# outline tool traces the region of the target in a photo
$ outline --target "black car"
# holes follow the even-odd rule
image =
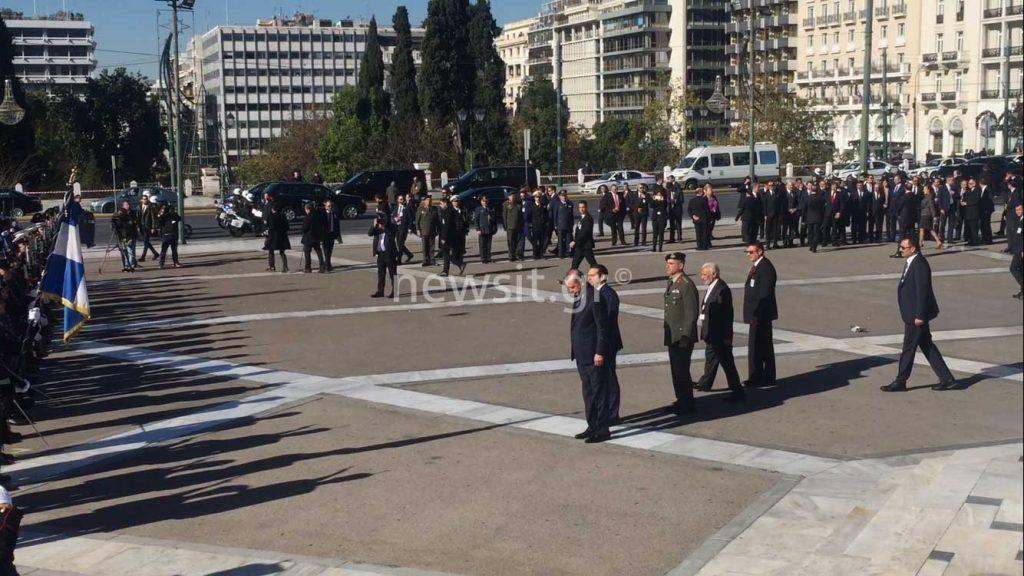
[[[460,201],[461,206],[471,215],[480,204],[480,198],[487,196],[490,209],[494,212],[498,222],[501,222],[503,218],[503,207],[509,195],[518,194],[518,190],[512,187],[506,186],[476,188],[468,190],[457,195]]]
[[[385,170],[376,170],[359,172],[336,189],[337,193],[354,195],[364,200],[373,200],[377,194],[384,194],[393,181],[400,193],[408,193],[411,189],[414,179],[419,178],[420,182],[425,182],[425,174],[423,170],[405,169],[389,169]]]
[[[952,176],[957,170],[966,178],[980,179],[983,177],[987,178],[989,183],[998,191],[1002,191],[1002,182],[1007,172],[1020,173],[1021,165],[1015,162],[1012,156],[984,156],[973,158],[961,164],[942,166],[937,170],[938,176],[944,179],[948,176]]]
[[[444,188],[454,195],[476,188],[509,187],[518,190],[524,186],[529,186],[532,190],[537,184],[537,170],[531,167],[517,166],[499,166],[497,167],[484,167],[471,170],[453,182],[449,182]]]
[[[319,204],[328,199],[333,201],[337,210],[343,218],[352,219],[365,212],[367,208],[365,201],[354,195],[332,191],[324,185],[295,181],[272,182],[262,191],[273,195],[275,204],[284,214],[289,221],[297,219],[304,214],[303,205],[307,202],[315,202]]]
[[[43,211],[42,201],[38,199],[12,189],[0,189],[0,214],[5,216],[17,218],[25,215]]]

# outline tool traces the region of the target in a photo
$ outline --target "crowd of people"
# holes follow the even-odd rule
[[[113,233],[112,240],[116,245],[125,272],[132,272],[141,267],[140,262],[145,262],[149,253],[158,263],[160,268],[165,268],[167,253],[171,253],[172,267],[180,267],[178,252],[180,216],[174,205],[167,203],[152,203],[149,196],[143,195],[138,210],[133,208],[128,200],[124,200],[110,219]],[[159,253],[152,244],[154,238],[159,238],[161,246]],[[140,240],[142,244],[142,255],[138,258],[137,249]]]

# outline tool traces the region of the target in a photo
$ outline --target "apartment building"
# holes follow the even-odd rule
[[[916,66],[920,81],[916,102],[914,141],[921,155],[928,153],[946,155],[985,150],[1003,151],[1002,123],[1008,107],[1010,114],[1021,101],[1024,6],[1021,0],[930,0],[923,3],[920,25],[921,35],[921,54]],[[1008,148],[1020,145],[1018,137]]]
[[[920,66],[920,41],[927,29],[920,26],[923,2],[904,0],[877,0],[872,9],[873,34],[871,54],[865,51],[865,34],[869,20],[865,0],[807,0],[801,3],[800,38],[798,42],[796,82],[799,96],[809,102],[815,109],[834,111],[835,121],[832,137],[837,152],[855,152],[860,146],[862,108],[864,97],[862,93],[865,68],[869,68],[871,92],[869,99],[869,148],[874,155],[884,156],[887,145],[890,156],[895,156],[912,148],[914,101]]]
[[[49,16],[27,17],[20,13],[7,12],[5,22],[13,39],[14,55],[13,62],[16,74],[26,90],[52,92],[56,89],[70,90],[77,93],[84,91],[87,81],[97,68],[95,33],[94,26],[79,13],[61,12]]]
[[[728,40],[725,51],[729,61],[725,69],[726,95],[729,99],[729,108],[726,112],[726,118],[734,123],[743,119],[738,111],[744,109],[752,70],[756,92],[759,98],[785,97],[795,95],[797,91],[795,76],[798,69],[798,43],[800,33],[798,1],[794,0],[738,0],[729,3],[727,13],[729,20],[725,28]]]
[[[696,90],[703,98],[711,95],[716,77],[725,73],[725,0],[558,0],[544,5],[539,15],[528,27],[528,76],[558,80],[567,103],[570,123],[590,128],[597,122],[612,118],[626,118],[639,115],[657,93],[673,88]],[[711,115],[695,123],[700,141],[724,130],[724,121]]]
[[[506,67],[506,76],[504,102],[509,111],[515,111],[518,98],[521,94],[524,82],[528,75],[529,46],[528,37],[530,29],[537,18],[531,18],[512,22],[504,25],[501,35],[495,39],[496,48]]]
[[[360,62],[365,50],[368,23],[349,20],[335,22],[298,13],[294,18],[278,18],[259,20],[255,26],[218,26],[201,35],[196,49],[201,53],[193,72],[197,79],[197,99],[205,106],[203,127],[208,141],[216,137],[219,141],[208,146],[223,145],[229,160],[259,153],[268,140],[281,135],[284,127],[291,122],[327,112],[335,92],[357,83]],[[394,30],[389,27],[378,27],[378,34],[386,65],[390,62],[396,40]],[[419,49],[425,30],[415,27],[412,31],[415,63],[420,63]]]

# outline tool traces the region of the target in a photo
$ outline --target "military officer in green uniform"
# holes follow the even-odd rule
[[[664,342],[668,349],[673,387],[676,399],[672,407],[680,415],[695,412],[695,403],[693,393],[693,383],[690,372],[690,364],[694,345],[697,339],[697,322],[699,314],[699,302],[697,288],[691,279],[684,274],[686,253],[674,252],[665,257],[667,274],[669,279],[665,293],[664,318]]]

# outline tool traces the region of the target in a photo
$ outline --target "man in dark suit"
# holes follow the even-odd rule
[[[408,206],[406,197],[403,193],[397,196],[397,204],[394,208],[392,214],[392,219],[395,225],[396,231],[396,238],[398,250],[398,262],[401,263],[401,259],[404,255],[408,264],[413,258],[413,254],[406,245],[407,238],[409,233],[414,227],[414,217],[413,210]]]
[[[834,247],[838,247],[845,242],[845,231],[846,195],[839,181],[833,181],[829,195],[826,199],[823,226],[823,244],[831,243]]]
[[[779,248],[778,242],[781,231],[782,216],[785,209],[784,204],[785,200],[782,190],[777,186],[775,181],[771,181],[764,193],[762,200],[765,217],[765,245],[775,249]]]
[[[323,212],[311,202],[307,202],[304,207],[305,211],[305,216],[303,220],[301,241],[303,246],[304,264],[303,273],[311,273],[311,252],[315,250],[318,260],[318,272],[322,273],[326,271],[322,247],[325,224],[325,220]]]
[[[555,206],[554,215],[554,223],[557,236],[557,254],[559,258],[565,258],[569,256],[569,245],[572,240],[572,232],[575,221],[574,207],[572,203],[568,198],[567,192],[564,189],[551,203]]]
[[[992,217],[995,210],[993,197],[994,191],[986,178],[982,177],[979,182],[979,201],[978,205],[980,218],[979,221],[979,227],[982,244],[989,245],[993,244]]]
[[[397,272],[398,251],[396,239],[396,232],[394,224],[385,214],[378,214],[367,234],[372,237],[372,253],[376,257],[377,269],[377,290],[370,296],[374,298],[384,297],[384,290],[386,278],[390,278],[391,289],[386,298],[393,298],[396,286],[395,279]]]
[[[480,204],[474,212],[473,218],[473,222],[478,231],[478,238],[480,258],[482,263],[491,263],[491,249],[493,236],[497,230],[497,220],[495,215],[491,208],[489,198],[484,194],[480,199]]]
[[[520,259],[519,252],[519,245],[523,227],[522,213],[519,204],[519,195],[513,193],[509,195],[503,208],[503,217],[502,221],[506,232],[509,261],[516,261]]]
[[[619,190],[617,184],[612,184],[609,193],[607,205],[604,210],[604,214],[611,229],[612,241],[612,247],[620,244],[625,245],[624,224],[625,215],[627,211],[625,199]]]
[[[801,198],[801,209],[806,226],[810,252],[816,253],[821,239],[821,229],[825,216],[825,208],[826,200],[819,188],[812,183],[808,186],[807,193]]]
[[[743,242],[750,242],[757,239],[758,229],[763,218],[763,205],[757,192],[756,188],[744,188],[746,193],[742,193],[739,197],[737,211],[735,219],[741,221],[741,231]]]
[[[1019,300],[1024,300],[1024,243],[1022,223],[1024,216],[1024,207],[1019,201],[1013,204],[1012,213],[1007,216],[1007,245],[1012,257],[1010,269],[1012,275],[1018,284],[1019,290],[1013,297]]]
[[[709,225],[711,214],[705,190],[701,188],[694,197],[689,200],[687,207],[687,211],[690,217],[695,230],[696,240],[696,248],[699,250],[705,250],[710,248]],[[710,188],[709,184],[704,188]]]
[[[569,247],[573,252],[573,256],[571,269],[578,270],[580,265],[585,258],[591,268],[596,266],[597,262],[593,252],[594,248],[593,229],[594,225],[593,220],[588,211],[588,204],[584,201],[578,202],[578,209],[580,216],[574,229],[574,237]]]
[[[326,270],[329,272],[333,271],[332,258],[334,245],[340,238],[341,233],[340,226],[340,217],[334,207],[332,200],[328,198],[323,203],[325,221],[324,226],[324,233],[323,248]]]
[[[699,318],[701,339],[705,342],[705,370],[696,387],[699,391],[711,391],[720,364],[724,370],[731,393],[723,400],[731,402],[739,402],[746,398],[735,363],[732,347],[734,315],[731,290],[725,281],[721,280],[719,267],[714,263],[704,263],[701,269],[701,279],[708,288],[702,300]]]
[[[946,226],[943,241],[945,243],[959,242],[961,240],[962,226],[961,198],[962,188],[952,175],[947,177],[945,184],[946,189],[949,191],[949,202]]]
[[[894,182],[888,202],[889,213],[887,223],[887,238],[889,242],[894,242],[898,240],[898,219],[904,196],[906,193],[906,187],[901,176],[897,174],[894,178]]]
[[[746,253],[752,264],[744,285],[744,299],[743,320],[749,325],[748,344],[748,380],[744,383],[748,387],[775,384],[776,378],[772,322],[778,318],[778,311],[775,291],[777,279],[777,274],[773,265],[764,255],[763,245],[757,241],[747,244]]]
[[[466,267],[465,258],[465,242],[468,231],[468,219],[461,207],[461,201],[458,196],[452,196],[447,203],[443,200],[441,235],[442,240],[443,266],[440,276],[447,276],[450,270],[450,266],[453,262],[459,269],[459,275],[463,274]]]
[[[610,439],[608,416],[608,389],[610,378],[605,358],[611,346],[610,330],[606,321],[606,313],[601,302],[596,298],[594,288],[585,284],[581,275],[575,269],[570,271],[563,282],[574,298],[570,327],[570,358],[575,361],[581,382],[588,428],[574,437],[592,444]]]
[[[976,180],[972,178],[968,181],[966,189],[963,190],[961,197],[961,211],[964,222],[964,238],[968,246],[977,246],[980,242],[979,234],[981,214],[980,207],[980,192]]]
[[[697,338],[697,321],[699,313],[699,304],[696,286],[684,272],[686,253],[674,252],[665,257],[667,275],[669,279],[664,296],[664,342],[668,351],[673,388],[676,399],[672,407],[679,415],[695,412],[695,403],[693,393],[694,384],[690,372],[692,354]]]
[[[594,289],[595,299],[599,302],[605,314],[604,318],[607,329],[608,346],[603,361],[607,369],[609,378],[607,392],[607,421],[611,426],[619,423],[620,390],[616,367],[616,360],[618,352],[623,348],[623,344],[618,319],[620,302],[617,292],[607,284],[608,269],[603,265],[597,264],[588,269],[587,282]]]
[[[906,383],[911,373],[917,348],[921,349],[941,382],[931,387],[935,390],[950,390],[956,387],[957,383],[932,339],[929,322],[938,316],[939,310],[932,286],[932,278],[930,266],[920,251],[919,242],[917,236],[907,236],[900,241],[900,249],[906,262],[898,287],[898,303],[901,317],[905,326],[902,352],[899,361],[899,370],[895,380],[881,389],[888,392],[906,391]]]
[[[854,182],[852,192],[848,197],[848,206],[847,210],[849,218],[851,241],[854,244],[863,244],[868,242],[868,216],[871,209],[871,205],[872,199],[870,193],[868,193],[864,182]]]
[[[682,221],[684,209],[683,202],[683,194],[680,187],[675,181],[674,177],[669,176],[669,181],[666,186],[666,198],[668,214],[669,238],[669,243],[675,243],[677,238],[680,243],[683,241],[682,230]]]

